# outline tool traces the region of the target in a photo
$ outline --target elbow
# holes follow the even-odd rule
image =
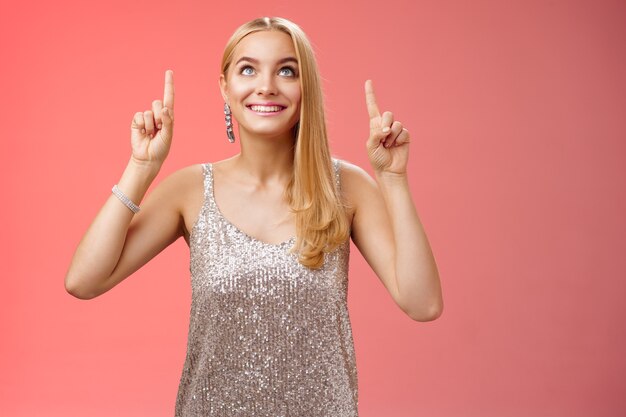
[[[87,300],[95,298],[98,294],[84,287],[84,285],[80,285],[79,280],[75,279],[68,273],[65,279],[65,290],[71,295],[78,299]]]
[[[420,322],[425,322],[434,321],[442,315],[443,311],[443,302],[439,302],[427,309],[421,309],[413,311],[411,310],[405,310],[406,313],[412,320]]]

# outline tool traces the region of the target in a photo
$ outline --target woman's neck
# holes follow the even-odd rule
[[[255,137],[241,132],[243,136],[240,136],[241,142],[241,153],[235,157],[234,165],[244,174],[261,183],[278,181],[286,183],[290,180],[293,172],[293,165],[295,144],[292,136],[276,137]]]

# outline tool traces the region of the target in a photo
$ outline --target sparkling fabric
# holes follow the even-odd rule
[[[204,203],[190,236],[192,300],[187,352],[179,387],[175,410],[175,416],[198,416],[313,417],[317,416],[347,417],[358,416],[358,396],[357,373],[351,326],[347,306],[349,239],[327,256],[324,265],[320,270],[311,270],[301,265],[289,250],[295,242],[295,237],[279,244],[264,243],[246,234],[224,218],[214,200],[212,166],[208,163],[203,166],[204,176]],[[339,161],[334,160],[336,179],[339,188]]]

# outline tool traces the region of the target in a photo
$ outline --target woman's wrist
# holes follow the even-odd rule
[[[142,161],[138,161],[131,157],[128,164],[117,185],[120,191],[138,206],[160,170],[160,165],[156,165],[152,163],[143,163]]]
[[[397,173],[385,171],[375,171],[374,173],[377,180],[381,185],[390,186],[404,185],[408,184],[408,178],[406,173]]]
[[[131,156],[126,169],[125,173],[126,175],[127,171],[130,176],[135,177],[141,181],[145,182],[147,181],[149,185],[156,177],[161,169],[162,163],[151,162],[138,160]]]

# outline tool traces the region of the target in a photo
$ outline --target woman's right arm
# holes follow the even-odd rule
[[[184,175],[174,174],[159,184],[142,205],[139,213],[135,214],[112,193],[95,218],[80,242],[73,257],[65,279],[66,290],[77,298],[86,299],[93,298],[109,290],[142,266],[158,253],[182,235],[181,199],[177,197],[177,192]],[[166,71],[164,99],[152,101],[152,110],[136,113],[131,124],[131,135],[132,155],[126,168],[118,183],[119,189],[132,201],[139,204],[161,167],[169,152],[173,131],[174,88],[172,71]]]

